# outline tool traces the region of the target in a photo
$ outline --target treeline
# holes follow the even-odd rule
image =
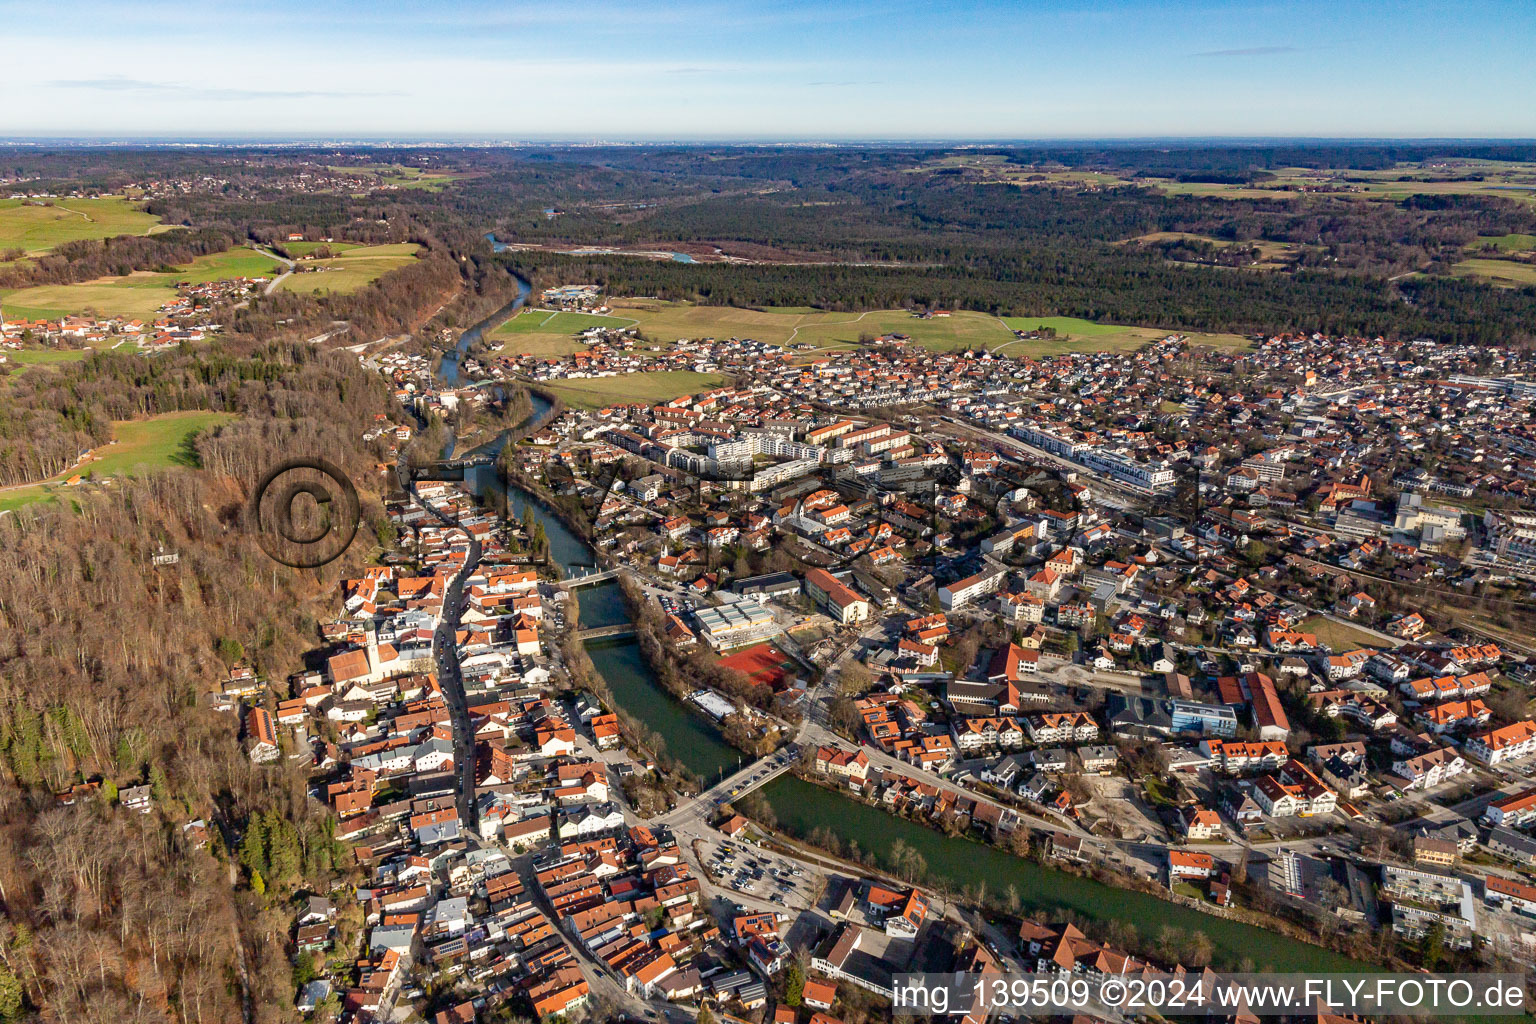
[[[711,242],[728,249],[762,244],[791,257],[822,260],[968,263],[975,257],[1042,245],[1081,247],[1088,241],[1115,242],[1157,232],[1183,232],[1228,241],[1276,241],[1308,246],[1320,267],[1376,273],[1418,269],[1432,261],[1456,259],[1478,235],[1536,231],[1536,207],[1496,196],[1414,197],[1395,203],[1316,195],[1281,198],[1212,199],[1135,187],[1091,191],[1052,186],[1011,187],[930,180],[896,185],[856,178],[837,186],[748,196],[705,197],[622,218],[594,208],[515,225],[519,241],[628,245],[664,242]]]
[[[113,421],[137,419],[173,411],[218,411],[288,423],[305,420],[316,400],[340,400],[342,426],[362,434],[376,414],[389,414],[392,406],[372,375],[349,357],[324,353],[311,346],[273,344],[249,347],[216,342],[203,349],[184,349],[155,357],[115,352],[95,353],[61,373],[40,369],[15,376],[6,386],[6,401],[0,404],[0,486],[31,482],[58,474],[76,462],[81,452],[108,442],[113,437]]]
[[[21,288],[39,285],[75,283],[106,276],[124,276],[138,270],[169,270],[203,256],[223,252],[243,242],[244,236],[229,229],[205,227],[196,229],[178,229],[145,236],[125,235],[96,240],[82,240],[62,243],[51,252],[25,261],[9,264],[0,270],[0,288]]]
[[[614,295],[646,295],[718,305],[753,306],[807,306],[840,311],[909,307],[970,309],[1002,315],[1039,316],[1066,315],[1124,324],[1199,331],[1264,332],[1311,330],[1402,339],[1426,337],[1445,342],[1528,345],[1536,341],[1536,289],[1499,290],[1452,278],[1416,278],[1393,283],[1375,277],[1307,271],[1291,274],[1235,273],[1219,269],[1169,265],[1152,254],[1095,248],[1065,247],[999,253],[968,266],[901,268],[830,266],[691,264],[618,257],[576,257],[538,252],[509,254],[514,266],[541,287],[569,281],[594,281]]]
[[[359,569],[374,535],[363,530],[350,553],[324,569],[302,573],[272,564],[239,520],[249,469],[300,452],[319,451],[357,478],[371,522],[381,510],[366,482],[377,453],[362,446],[358,424],[389,403],[385,387],[347,356],[296,349],[269,352],[252,361],[281,370],[233,384],[222,366],[204,371],[227,388],[270,396],[245,402],[246,417],[200,440],[198,450],[218,472],[176,470],[73,493],[68,503],[28,506],[0,518],[0,937],[0,1000],[14,978],[20,1004],[11,1018],[34,1013],[42,1020],[184,1024],[241,1020],[246,1003],[258,1024],[289,1019],[293,993],[285,947],[295,893],[328,891],[345,881],[348,862],[322,809],[309,798],[305,751],[258,769],[239,748],[240,718],[210,710],[206,699],[238,664],[246,664],[281,691],[316,643],[316,618],[332,614],[338,579]],[[113,804],[119,786],[149,784],[155,810],[143,816]],[[208,822],[210,848],[197,851],[182,826],[196,817]],[[54,795],[87,780],[101,787],[62,807]],[[179,556],[174,565],[153,563],[162,550]],[[245,884],[231,888],[232,867],[239,864]]]

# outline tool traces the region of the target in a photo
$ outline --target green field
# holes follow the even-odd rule
[[[77,475],[98,480],[113,476],[130,475],[175,466],[196,466],[196,458],[189,443],[198,433],[233,419],[233,414],[212,412],[190,411],[163,414],[143,420],[114,421],[114,442],[97,450],[89,461],[47,481],[20,487],[0,489],[0,511],[56,496],[67,486],[65,482]]]
[[[643,300],[618,300],[613,303],[615,317],[634,318],[645,337],[666,343],[682,339],[743,337],[774,344],[807,344],[815,348],[837,348],[855,346],[863,336],[873,337],[889,333],[904,333],[920,344],[937,351],[996,346],[1012,339],[1010,333],[994,315],[959,310],[949,317],[923,320],[904,310],[884,310],[855,313],[832,312],[795,307],[754,309]]]
[[[489,338],[503,342],[499,352],[508,355],[527,355],[550,357],[567,355],[588,348],[574,336],[579,332],[595,326],[604,326],[617,329],[637,325],[634,319],[573,312],[542,310],[524,310],[489,333]]]
[[[0,294],[8,314],[32,318],[56,318],[87,313],[143,319],[151,318],[160,306],[176,297],[177,282],[197,283],[241,277],[271,277],[282,268],[270,258],[245,247],[197,258],[172,273],[141,271],[122,277],[102,278],[70,285],[44,285]]]
[[[146,234],[160,222],[158,217],[141,211],[123,199],[115,197],[67,199],[33,201],[8,199],[0,200],[0,252],[18,248],[28,253],[45,252],[64,242],[129,234]],[[28,205],[32,202],[52,202],[51,206]]]
[[[1511,233],[1497,236],[1480,236],[1466,247],[1470,250],[1481,250],[1487,248],[1492,248],[1502,252],[1520,252],[1536,250],[1536,234]]]
[[[497,329],[491,336],[506,340],[502,351],[544,355],[566,354],[583,349],[573,334],[592,325],[636,326],[647,340],[668,344],[684,339],[742,337],[779,345],[807,345],[816,350],[854,347],[865,337],[902,333],[929,350],[1000,349],[1010,355],[1042,356],[1077,351],[1124,351],[1166,336],[1170,331],[1102,324],[1070,317],[1000,317],[973,311],[954,311],[950,316],[922,319],[905,310],[882,310],[859,313],[830,312],[802,307],[772,307],[756,309],[647,300],[614,299],[612,316],[527,311]],[[1228,348],[1247,347],[1247,341],[1235,335],[1200,335],[1191,335],[1192,343]],[[1013,337],[1012,329],[1030,329],[1039,326],[1055,327],[1060,337],[1049,341],[1024,341]]]
[[[393,164],[371,164],[348,167],[329,167],[330,171],[344,175],[356,175],[362,173],[371,173],[377,175],[381,183],[436,192],[456,179],[454,175],[430,172],[418,167]]]
[[[412,243],[352,247],[334,258],[306,262],[300,267],[321,267],[325,270],[294,274],[285,279],[279,289],[304,294],[324,292],[345,294],[357,291],[391,271],[407,265],[415,259],[420,247]]]
[[[1014,330],[1032,330],[1044,327],[1053,329],[1058,333],[1055,339],[1022,341],[1003,350],[1006,355],[1044,356],[1075,352],[1116,351],[1132,351],[1152,341],[1159,340],[1174,332],[1168,330],[1098,323],[1075,317],[1004,317],[1002,321]],[[1194,332],[1178,332],[1186,335],[1192,345],[1229,349],[1249,348],[1250,341],[1237,335]]]
[[[37,365],[53,365],[80,361],[90,353],[90,349],[20,349],[0,352],[5,358],[5,366],[26,368]]]
[[[1536,286],[1536,263],[1522,263],[1509,260],[1491,259],[1469,259],[1456,263],[1452,269],[1453,276],[1472,278],[1486,281],[1496,286],[1510,288]]]
[[[1156,243],[1176,241],[1202,242],[1218,248],[1230,248],[1236,246],[1255,249],[1259,255],[1259,261],[1252,265],[1253,269],[1281,269],[1291,266],[1304,247],[1298,244],[1257,239],[1239,242],[1186,232],[1162,231],[1134,237],[1114,243],[1120,245],[1132,243]]]
[[[549,382],[541,382],[539,386],[559,395],[569,407],[582,409],[596,409],[616,404],[632,402],[656,403],[718,386],[726,379],[718,374],[683,371],[664,371],[649,373],[636,373],[607,377]]]
[[[342,253],[363,247],[361,243],[343,242],[322,242],[300,241],[282,243],[282,247],[291,255],[295,257],[306,256],[322,248],[327,248],[334,253]]]

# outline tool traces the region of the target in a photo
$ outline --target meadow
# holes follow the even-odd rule
[[[363,247],[361,243],[343,242],[296,241],[282,243],[282,247],[291,255],[295,257],[306,256],[322,248],[328,249],[333,253],[341,253]]]
[[[346,249],[335,257],[303,263],[299,267],[324,268],[291,275],[279,286],[280,290],[304,294],[325,292],[348,294],[362,289],[385,274],[408,264],[416,258],[419,247],[413,243],[359,246]]]
[[[124,276],[103,278],[67,285],[44,285],[0,294],[8,316],[53,319],[68,315],[93,314],[142,319],[152,318],[161,305],[175,298],[177,282],[198,283],[242,277],[273,277],[283,269],[269,257],[248,248],[238,248],[199,258],[171,273],[140,271]]]
[[[920,319],[905,310],[882,310],[859,313],[830,312],[802,307],[774,307],[752,309],[649,300],[613,299],[613,315],[604,317],[585,314],[526,311],[492,332],[492,337],[504,340],[501,352],[559,356],[584,348],[572,335],[592,325],[636,326],[645,338],[668,345],[680,339],[743,337],[779,345],[808,345],[815,350],[857,347],[861,338],[897,333],[904,334],[923,347],[939,352],[972,349],[1003,350],[1006,354],[1040,356],[1079,351],[1126,351],[1168,335],[1166,330],[1101,324],[1070,317],[1000,317],[961,309],[948,316]],[[1247,341],[1235,335],[1195,335],[1192,341],[1218,347],[1246,347]],[[1012,334],[1013,329],[1033,329],[1040,326],[1054,327],[1059,337],[1048,340],[1020,340]]]
[[[18,248],[30,254],[47,252],[61,243],[86,239],[96,239],[128,234],[146,234],[159,224],[159,218],[139,210],[132,204],[117,196],[87,199],[29,200],[0,199],[0,252]],[[40,202],[47,202],[53,205],[32,205]]]
[[[97,480],[123,475],[132,475],[175,466],[192,467],[198,464],[190,443],[198,433],[234,419],[233,414],[201,411],[168,413],[142,420],[113,421],[114,442],[96,450],[87,461],[50,480],[18,487],[0,488],[0,512],[54,497],[77,475]]]
[[[20,350],[6,350],[0,353],[5,359],[4,365],[13,369],[13,372],[23,372],[30,367],[55,365],[80,361],[90,353],[90,349],[22,349]]]
[[[1536,234],[1511,233],[1497,236],[1480,236],[1466,247],[1470,250],[1480,250],[1491,248],[1501,252],[1522,252],[1536,250]]]
[[[559,395],[568,406],[580,409],[595,409],[627,402],[657,403],[721,385],[726,380],[722,375],[687,371],[664,371],[648,373],[635,373],[606,377],[540,382],[538,386]]]
[[[489,333],[489,339],[502,342],[501,353],[553,357],[572,354],[588,347],[574,335],[591,327],[604,326],[619,329],[636,325],[638,321],[629,318],[563,311],[524,310]]]
[[[1474,258],[1457,262],[1452,269],[1453,276],[1479,279],[1500,287],[1515,288],[1536,286],[1536,263],[1523,263],[1510,260]]]
[[[779,345],[808,345],[817,350],[854,347],[863,339],[897,332],[934,351],[945,351],[994,347],[1013,340],[1011,333],[997,317],[979,312],[957,311],[947,317],[920,319],[905,310],[879,310],[860,313],[834,312],[797,307],[772,307],[754,309],[639,300],[615,300],[614,315],[636,319],[641,332],[650,339],[669,343],[680,339],[706,337],[745,337]]]

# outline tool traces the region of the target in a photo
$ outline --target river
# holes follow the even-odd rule
[[[1025,906],[1047,912],[1069,910],[1099,922],[1122,921],[1135,925],[1147,936],[1165,924],[1187,931],[1202,930],[1216,946],[1216,966],[1233,968],[1246,957],[1261,969],[1343,971],[1371,969],[1330,951],[1261,929],[1178,906],[1146,894],[1120,889],[1040,865],[966,839],[951,837],[787,775],[761,790],[784,829],[803,837],[822,824],[884,858],[897,838],[924,856],[930,870],[961,886],[985,886],[995,894],[1014,886]],[[740,764],[741,753],[726,743],[710,723],[664,691],[642,658],[637,641],[631,638],[589,640],[585,649],[620,707],[663,740],[667,753],[694,774],[709,780]],[[594,551],[531,493],[502,481],[493,465],[467,469],[466,482],[481,497],[501,494],[510,513],[521,517],[532,503],[549,539],[551,556],[564,572],[595,565]],[[607,582],[577,589],[582,627],[623,624],[629,618],[618,583]],[[529,294],[525,281],[516,300],[470,330],[442,363],[458,380],[459,360],[481,332],[512,315]],[[531,422],[548,413],[550,402],[535,394]],[[479,450],[495,454],[506,443],[505,433]]]
[[[1114,887],[1056,870],[971,840],[949,836],[788,775],[769,783],[761,792],[785,831],[804,837],[819,826],[831,826],[844,841],[857,842],[862,851],[874,851],[883,866],[891,867],[887,859],[893,843],[898,839],[921,854],[931,871],[962,887],[979,888],[983,883],[991,895],[1002,895],[1013,885],[1026,909],[1052,913],[1066,909],[1098,922],[1123,921],[1136,926],[1144,939],[1153,937],[1164,924],[1187,932],[1202,931],[1213,941],[1217,967],[1234,968],[1246,957],[1256,965],[1253,970],[1321,971],[1364,971],[1372,969],[1331,951],[1252,926],[1175,905],[1147,894]]]

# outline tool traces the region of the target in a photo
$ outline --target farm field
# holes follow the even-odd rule
[[[327,248],[334,253],[341,253],[363,247],[362,243],[344,242],[322,242],[300,241],[281,243],[283,248],[291,255],[295,257],[306,256],[322,248]]]
[[[159,217],[138,210],[126,200],[116,197],[47,200],[52,206],[28,205],[32,201],[9,199],[0,200],[0,252],[18,248],[32,254],[45,252],[64,242],[108,237],[127,234],[147,234],[159,224]]]
[[[80,361],[90,353],[90,349],[23,349],[19,350],[5,350],[0,353],[5,359],[5,366],[24,369],[39,365],[54,365]]]
[[[349,175],[361,172],[376,174],[384,184],[437,192],[455,179],[455,175],[431,172],[418,167],[392,164],[373,164],[349,167],[329,167],[331,171],[340,174]]]
[[[0,489],[0,511],[57,496],[66,481],[78,475],[100,480],[111,476],[130,475],[175,466],[195,466],[197,457],[190,451],[190,440],[201,432],[234,419],[233,413],[190,411],[168,413],[142,420],[113,421],[114,442],[97,450],[91,459],[51,480],[19,487]]]
[[[726,380],[722,375],[687,371],[665,371],[649,373],[635,373],[606,377],[540,382],[538,386],[557,394],[572,408],[593,409],[626,402],[655,403],[718,386]]]
[[[1039,356],[1054,355],[1072,352],[1131,351],[1149,342],[1167,337],[1169,330],[1098,323],[1075,317],[1003,317],[1003,321],[1012,330],[1031,330],[1043,327],[1054,329],[1058,335],[1055,339],[1020,341],[1002,351],[1006,354]],[[1192,345],[1229,349],[1249,348],[1250,341],[1237,335],[1184,332]]]
[[[547,357],[567,355],[588,348],[574,335],[593,326],[620,328],[633,326],[638,322],[634,319],[573,312],[541,310],[523,310],[519,314],[491,331],[488,338],[504,342],[498,351],[507,355],[529,355]]]
[[[1304,247],[1299,244],[1258,239],[1240,242],[1185,232],[1165,231],[1151,233],[1123,240],[1114,244],[1121,245],[1132,243],[1153,243],[1179,241],[1203,242],[1219,248],[1228,248],[1239,245],[1256,249],[1260,257],[1260,261],[1253,265],[1255,269],[1279,269],[1291,265],[1295,257]]]
[[[748,337],[773,344],[808,344],[817,348],[842,348],[857,345],[861,337],[893,333],[906,334],[925,347],[938,351],[996,346],[1013,339],[994,315],[959,310],[951,316],[926,320],[916,318],[904,310],[884,310],[855,313],[832,312],[798,307],[752,309],[652,301],[614,300],[614,315],[634,319],[646,337],[666,344],[680,339],[706,337]]]
[[[1338,622],[1319,616],[1312,616],[1295,627],[1298,632],[1309,632],[1317,635],[1319,642],[1327,645],[1336,652],[1348,650],[1367,645],[1380,645],[1382,641],[1372,634],[1343,623]]]
[[[8,314],[32,318],[55,318],[92,312],[102,315],[148,319],[162,305],[176,297],[176,282],[200,283],[231,278],[271,276],[278,265],[270,258],[250,249],[239,248],[199,258],[171,273],[140,271],[121,277],[101,278],[69,285],[44,285],[0,294]]]
[[[334,258],[312,261],[301,266],[320,267],[325,269],[291,275],[279,286],[280,290],[306,294],[329,292],[344,294],[358,291],[385,274],[408,264],[414,260],[419,247],[412,242],[386,245],[362,246],[349,249]]]
[[[1502,252],[1519,252],[1536,250],[1536,234],[1527,234],[1511,233],[1497,236],[1480,236],[1468,244],[1467,248],[1474,251],[1492,248]]]
[[[919,320],[904,309],[843,313],[796,307],[743,308],[656,301],[613,299],[613,316],[526,311],[493,332],[492,337],[508,339],[502,350],[544,355],[566,354],[583,348],[571,335],[594,324],[636,325],[646,338],[666,345],[681,339],[745,337],[780,345],[809,345],[817,349],[856,347],[861,337],[901,332],[932,351],[951,351],[982,348],[1038,356],[1077,351],[1124,351],[1168,335],[1166,330],[1108,325],[1070,317],[1000,317],[973,311],[954,311],[950,316]],[[1193,343],[1226,348],[1246,347],[1246,340],[1234,335],[1191,335]],[[1011,330],[1053,326],[1061,337],[1047,341],[1017,340]]]
[[[1480,279],[1501,287],[1511,288],[1536,286],[1536,263],[1522,263],[1509,260],[1473,258],[1459,262],[1451,269],[1454,276]]]

